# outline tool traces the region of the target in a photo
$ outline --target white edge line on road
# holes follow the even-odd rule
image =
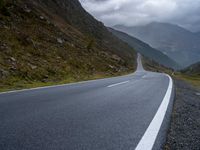
[[[18,90],[4,92],[0,92],[0,95],[3,94],[15,93],[29,91],[43,89],[53,88],[67,86],[81,84],[93,82],[99,80],[110,79],[109,78],[105,78],[101,79],[91,80],[78,82],[63,84],[58,85],[46,86],[33,88]],[[118,77],[114,77],[112,78],[116,78]]]
[[[135,150],[152,150],[153,147],[155,142],[160,129],[166,113],[167,111],[168,106],[170,101],[171,95],[172,94],[173,82],[172,78],[168,75],[166,75],[169,79],[169,85],[167,91],[161,104],[159,107],[157,112],[154,117],[149,126],[145,132],[142,138],[139,142]]]
[[[105,78],[99,79],[90,80],[77,82],[71,83],[61,84],[57,85],[47,86],[32,88],[17,90],[2,92],[0,92],[0,95],[14,93],[23,92],[35,90],[45,89],[52,88],[67,86],[80,84],[89,83],[96,81],[99,81],[109,79],[114,79],[116,78],[130,76],[134,74],[135,73],[131,73],[129,74],[120,76],[112,77]]]
[[[107,86],[109,88],[120,85],[125,84],[131,81],[125,81],[123,82],[122,82],[114,84]]]
[[[110,79],[108,78],[102,78],[104,79],[99,79],[93,80],[83,81],[71,83],[57,85],[47,86],[33,88],[25,89],[10,91],[4,92],[0,92],[0,95],[3,94],[15,93],[29,91],[37,90],[44,89],[53,88],[67,86],[81,84],[93,82],[99,80]],[[114,77],[112,78],[116,78],[118,77]]]

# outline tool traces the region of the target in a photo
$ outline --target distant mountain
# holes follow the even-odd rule
[[[190,66],[185,69],[184,69],[180,72],[193,75],[200,75],[200,62],[196,63]]]
[[[0,3],[0,84],[0,88],[21,87],[25,84],[29,85],[33,83],[57,82],[64,81],[68,82],[84,80],[98,77],[102,77],[120,74],[127,72],[133,71],[135,68],[136,57],[135,52],[132,47],[112,35],[102,23],[96,20],[88,13],[84,10],[78,0],[14,0],[16,1],[6,0],[5,3]]]
[[[167,23],[162,23],[155,22],[142,26],[128,27],[120,25],[114,26],[115,29],[125,32],[147,43],[154,48],[155,48],[161,51],[167,55],[171,58],[175,60],[180,64],[183,66],[187,66],[192,64],[200,60],[200,37],[196,34],[189,31],[179,26]]]
[[[138,52],[145,56],[146,57],[155,61],[160,64],[170,68],[177,69],[181,67],[173,60],[166,55],[159,51],[151,47],[147,44],[127,34],[116,30],[111,28],[108,29],[115,35],[122,40],[126,42],[131,46]]]

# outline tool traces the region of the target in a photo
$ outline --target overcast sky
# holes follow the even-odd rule
[[[129,26],[140,25],[146,24],[154,21],[161,22],[165,22],[177,24],[193,31],[200,31],[200,0],[80,0],[84,8],[100,21],[104,22],[104,24],[108,26],[112,26],[118,24]]]

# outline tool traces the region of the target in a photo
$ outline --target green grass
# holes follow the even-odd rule
[[[27,89],[41,87],[50,86],[66,84],[79,82],[84,81],[86,81],[98,79],[109,78],[124,75],[126,75],[133,72],[124,72],[126,73],[116,74],[112,74],[114,75],[109,74],[105,74],[101,73],[102,74],[96,74],[92,76],[86,76],[80,79],[76,79],[71,77],[71,78],[69,77],[65,79],[58,81],[54,81],[45,82],[35,81],[29,82],[31,81],[25,81],[20,79],[14,78],[13,77],[9,79],[10,84],[5,85],[1,87],[0,85],[0,92],[3,92],[17,90]]]
[[[200,89],[200,76],[198,75],[187,75],[180,73],[175,73],[174,76],[175,78],[183,80],[189,83],[195,87],[199,89]]]

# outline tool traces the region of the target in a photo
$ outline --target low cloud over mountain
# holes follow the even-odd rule
[[[195,1],[187,0],[80,0],[80,1],[84,7],[98,19],[104,22],[106,25],[111,26],[118,24],[121,24],[127,26],[141,25],[149,23],[154,21],[163,22],[167,22],[180,25],[180,26],[184,27],[193,31],[200,31],[199,23],[200,25],[200,0],[193,0]]]

